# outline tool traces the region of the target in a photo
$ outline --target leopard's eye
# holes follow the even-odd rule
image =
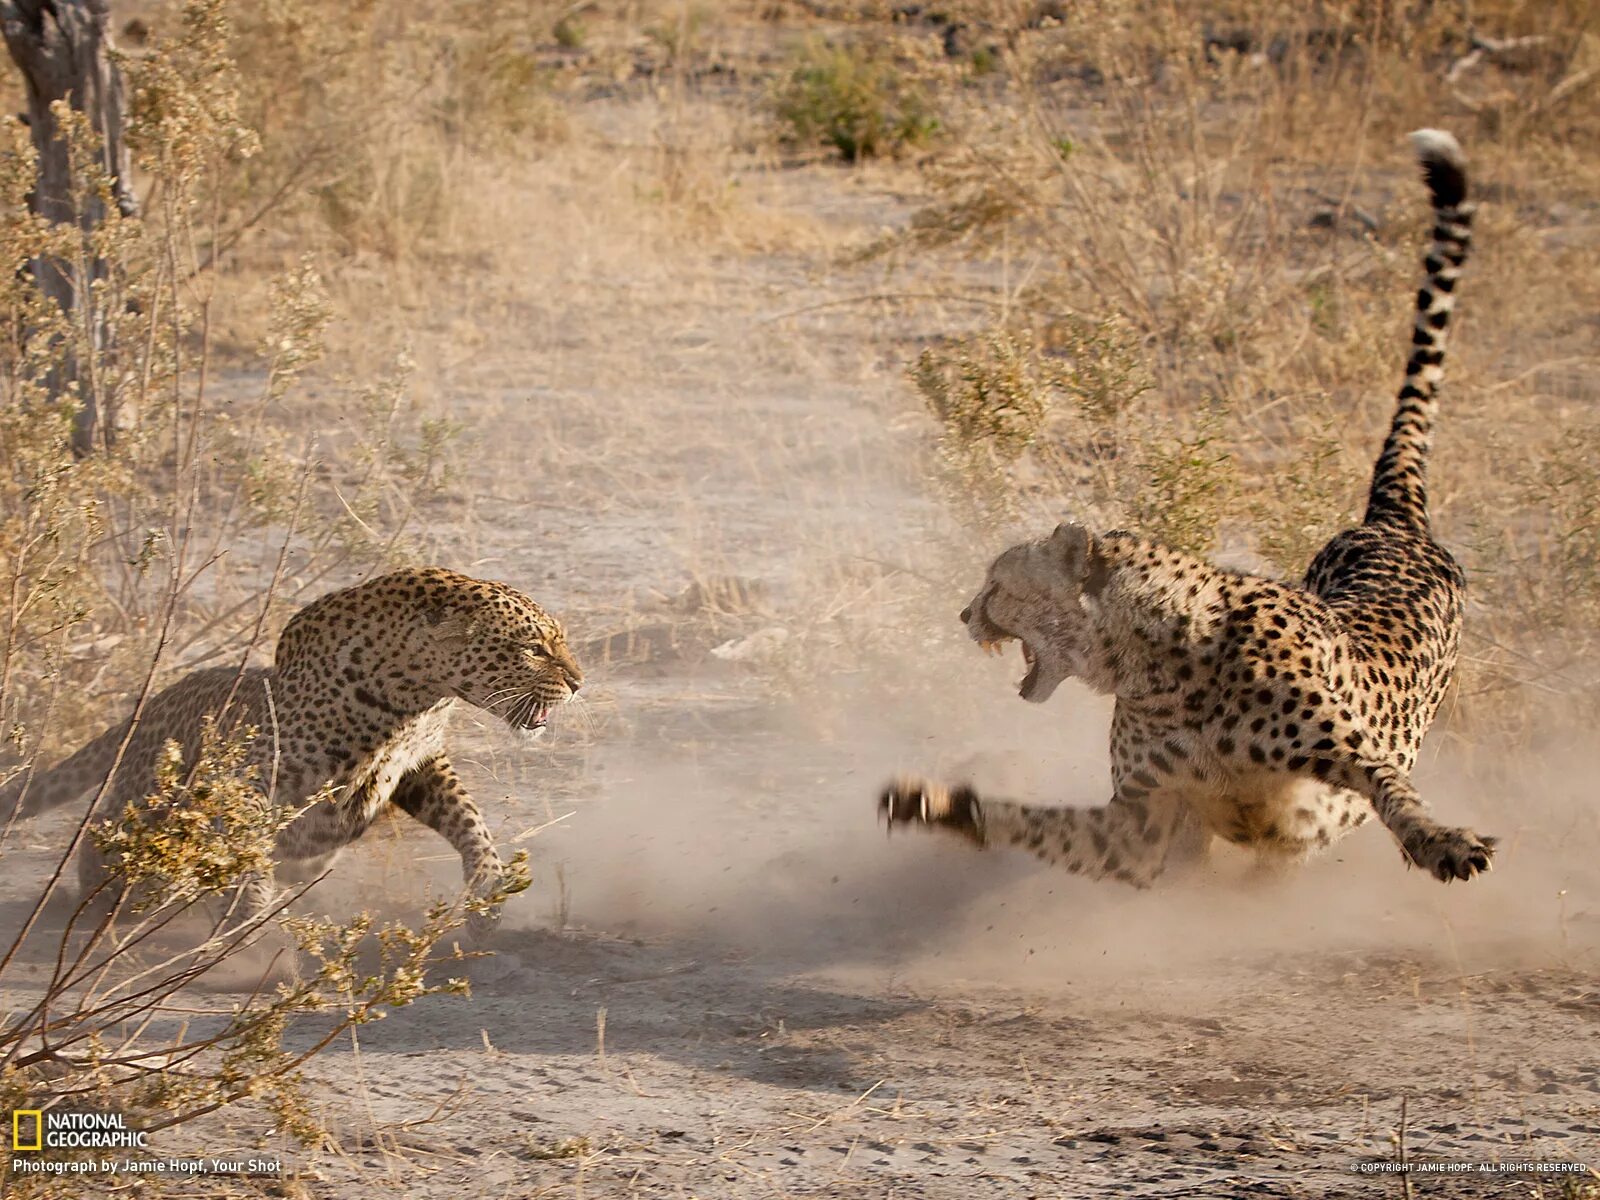
[[[542,645],[533,645],[528,648],[528,652],[535,657],[542,658],[549,657],[549,651]]]

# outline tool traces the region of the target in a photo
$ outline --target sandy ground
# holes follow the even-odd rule
[[[1401,1180],[1353,1168],[1400,1154],[1463,1163],[1600,1161],[1600,880],[1592,748],[1551,747],[1543,766],[1511,772],[1474,756],[1460,738],[1436,738],[1418,777],[1441,812],[1503,837],[1503,863],[1481,882],[1446,888],[1407,870],[1375,828],[1289,878],[1261,879],[1240,859],[1144,894],[1076,880],[1009,853],[979,853],[930,835],[885,836],[873,813],[877,785],[896,767],[964,774],[1023,798],[1084,804],[1104,800],[1106,703],[1069,685],[1044,709],[1015,699],[1017,663],[995,664],[965,646],[954,619],[994,546],[955,552],[917,467],[926,436],[899,376],[916,338],[903,316],[868,304],[781,315],[875,290],[870,267],[817,271],[801,254],[659,253],[638,271],[629,234],[594,238],[605,212],[558,197],[553,183],[519,253],[542,273],[544,299],[456,319],[498,329],[423,377],[478,441],[460,504],[428,517],[441,559],[524,587],[565,617],[591,668],[590,698],[532,748],[466,719],[459,730],[470,781],[505,842],[529,831],[536,887],[510,905],[496,963],[469,998],[426,1001],[317,1057],[309,1070],[335,1149],[293,1150],[243,1111],[193,1134],[210,1154],[250,1146],[283,1147],[296,1175],[281,1194],[327,1197],[961,1197],[1400,1197]],[[327,902],[409,906],[418,898],[416,859],[446,888],[456,869],[445,846],[396,824],[350,855],[326,886]],[[810,171],[743,200],[755,210],[865,231],[897,214],[893,190],[872,174]],[[1414,1179],[1417,1195],[1575,1196],[1570,1180],[1474,1172]],[[726,574],[766,585],[758,600],[717,615],[676,599],[692,582]]]

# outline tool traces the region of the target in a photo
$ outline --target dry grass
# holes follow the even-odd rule
[[[894,20],[890,4],[497,3],[479,6],[371,4],[340,30],[299,2],[240,11],[242,117],[260,134],[260,155],[234,163],[196,235],[183,300],[204,315],[173,344],[211,347],[207,391],[190,379],[175,417],[145,399],[122,457],[80,466],[50,498],[54,551],[0,702],[25,751],[69,746],[138,686],[167,584],[156,577],[183,502],[164,455],[176,428],[198,430],[184,480],[198,498],[197,545],[220,556],[177,607],[165,672],[243,650],[288,526],[300,530],[262,637],[300,600],[395,555],[426,556],[523,584],[562,611],[618,672],[662,652],[705,665],[711,647],[780,627],[787,639],[705,686],[798,696],[820,735],[837,716],[806,701],[924,641],[1002,528],[1082,514],[1292,576],[1357,506],[1397,386],[1425,211],[1400,139],[1418,124],[1451,127],[1467,145],[1484,205],[1463,296],[1433,474],[1439,531],[1472,571],[1473,602],[1458,700],[1440,722],[1451,745],[1527,749],[1591,725],[1600,705],[1600,460],[1594,315],[1600,308],[1595,4],[1477,3],[1477,34],[1548,37],[1523,56],[1471,52],[1456,6],[1296,5],[1247,0],[1219,9],[1143,0],[1067,5],[954,3],[952,22]],[[830,103],[917,96],[912,139],[892,162],[799,164],[771,107],[808,52],[801,124],[845,153]],[[590,744],[672,717],[682,695],[615,711],[603,675],[557,791],[576,794]],[[768,585],[750,610],[673,607],[688,585],[732,576]],[[47,436],[23,456],[6,426],[14,498],[69,473]],[[480,765],[491,786],[521,789],[526,768],[489,741]],[[527,1148],[535,1159],[587,1152],[561,1139]],[[395,837],[381,844],[391,864],[410,853]]]
[[[1352,510],[1389,412],[1425,216],[1398,146],[1407,127],[1436,123],[1456,130],[1469,147],[1484,208],[1450,361],[1452,375],[1435,467],[1435,510],[1443,537],[1463,552],[1475,581],[1472,641],[1455,716],[1479,732],[1525,740],[1556,713],[1546,698],[1591,714],[1597,697],[1594,633],[1600,612],[1581,598],[1594,550],[1588,512],[1592,474],[1593,287],[1600,250],[1592,229],[1561,218],[1594,194],[1596,172],[1580,161],[1600,136],[1593,114],[1593,6],[1571,5],[1540,26],[1540,56],[1450,71],[1468,45],[1457,15],[1435,8],[1401,19],[1361,5],[1323,7],[1313,26],[1289,9],[1242,7],[1236,17],[1159,4],[1080,5],[1052,29],[1018,16],[993,22],[1013,86],[951,126],[959,143],[929,168],[929,200],[898,241],[907,259],[956,250],[1001,272],[1009,324],[1039,345],[1030,372],[1062,401],[1056,375],[1097,355],[1072,334],[1085,315],[1127,323],[1152,387],[1115,415],[1098,443],[1057,402],[1039,421],[1003,490],[1022,496],[1042,467],[1057,477],[1064,456],[1099,458],[1087,493],[1081,476],[1043,488],[1043,500],[1100,516],[1107,504],[1146,530],[1201,545],[1217,527],[1234,553],[1257,553],[1291,576]],[[1136,444],[1149,427],[1178,429],[1177,456],[1097,452],[1108,435]],[[1480,35],[1500,37],[1535,25],[1530,8],[1475,9]]]
[[[1406,129],[1429,122],[1453,128],[1469,146],[1484,207],[1451,360],[1452,379],[1435,472],[1439,527],[1473,572],[1475,613],[1456,720],[1477,732],[1526,743],[1557,707],[1594,704],[1596,606],[1586,584],[1594,547],[1584,494],[1598,245],[1577,215],[1594,190],[1590,6],[1570,4],[1542,23],[1522,4],[1474,9],[1482,37],[1549,36],[1548,52],[1452,68],[1470,48],[1458,14],[1430,8],[1422,21],[1357,5],[1327,7],[1315,24],[1288,8],[1250,5],[1203,20],[1181,5],[1110,3],[1074,7],[1064,22],[1037,21],[1034,6],[976,5],[957,14],[1003,69],[982,76],[941,62],[946,26],[733,8],[714,19],[681,4],[584,14],[582,46],[532,39],[562,112],[560,139],[457,156],[450,219],[378,262],[357,253],[334,295],[363,338],[341,349],[364,374],[403,336],[419,346],[418,392],[441,398],[488,352],[533,368],[560,408],[532,451],[539,473],[606,481],[582,501],[604,507],[650,491],[658,446],[683,432],[645,406],[621,428],[606,421],[610,395],[648,391],[658,346],[691,325],[714,343],[731,311],[717,300],[737,262],[796,280],[824,305],[871,293],[861,350],[874,389],[918,360],[917,339],[973,333],[990,348],[1018,338],[1053,402],[1044,435],[987,480],[989,516],[1041,521],[1067,507],[1111,524],[1127,521],[1291,575],[1356,506],[1394,389],[1425,210],[1399,143]],[[919,160],[857,171],[863,183],[921,195],[916,211],[867,247],[806,207],[814,187],[782,166],[782,141],[751,101],[771,94],[809,35],[869,47],[935,98],[945,138]],[[808,372],[817,357],[794,339],[751,344],[724,367],[731,397],[758,371]],[[737,572],[714,514],[684,512],[683,577]],[[582,103],[588,81],[627,61],[635,77],[600,108]],[[448,247],[460,284],[443,310],[432,303],[442,262],[427,246]],[[474,239],[474,231],[522,227],[533,212],[542,227],[526,238]],[[577,289],[591,298],[580,319],[562,304]],[[924,366],[958,361],[942,339]],[[492,501],[477,500],[465,526],[492,514]],[[871,250],[867,266],[847,266],[852,250]],[[777,327],[802,334],[804,313]],[[503,494],[493,480],[466,495]],[[623,328],[631,353],[613,353]]]

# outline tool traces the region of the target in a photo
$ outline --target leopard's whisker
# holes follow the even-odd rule
[[[524,687],[503,689],[498,699],[482,706],[488,711],[495,711],[503,707],[509,710],[513,709],[532,693],[532,689]]]
[[[489,693],[478,706],[485,708],[490,708],[503,697],[515,694],[524,689],[518,684],[497,689]]]
[[[585,732],[592,735],[597,732],[598,726],[593,714],[589,707],[587,697],[574,693],[569,699],[568,703],[561,707],[575,709],[578,718],[582,723]]]

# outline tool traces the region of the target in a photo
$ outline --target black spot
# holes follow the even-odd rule
[[[353,690],[353,697],[360,703],[368,707],[393,714],[397,714],[398,710],[389,705],[365,687],[358,687]]]

